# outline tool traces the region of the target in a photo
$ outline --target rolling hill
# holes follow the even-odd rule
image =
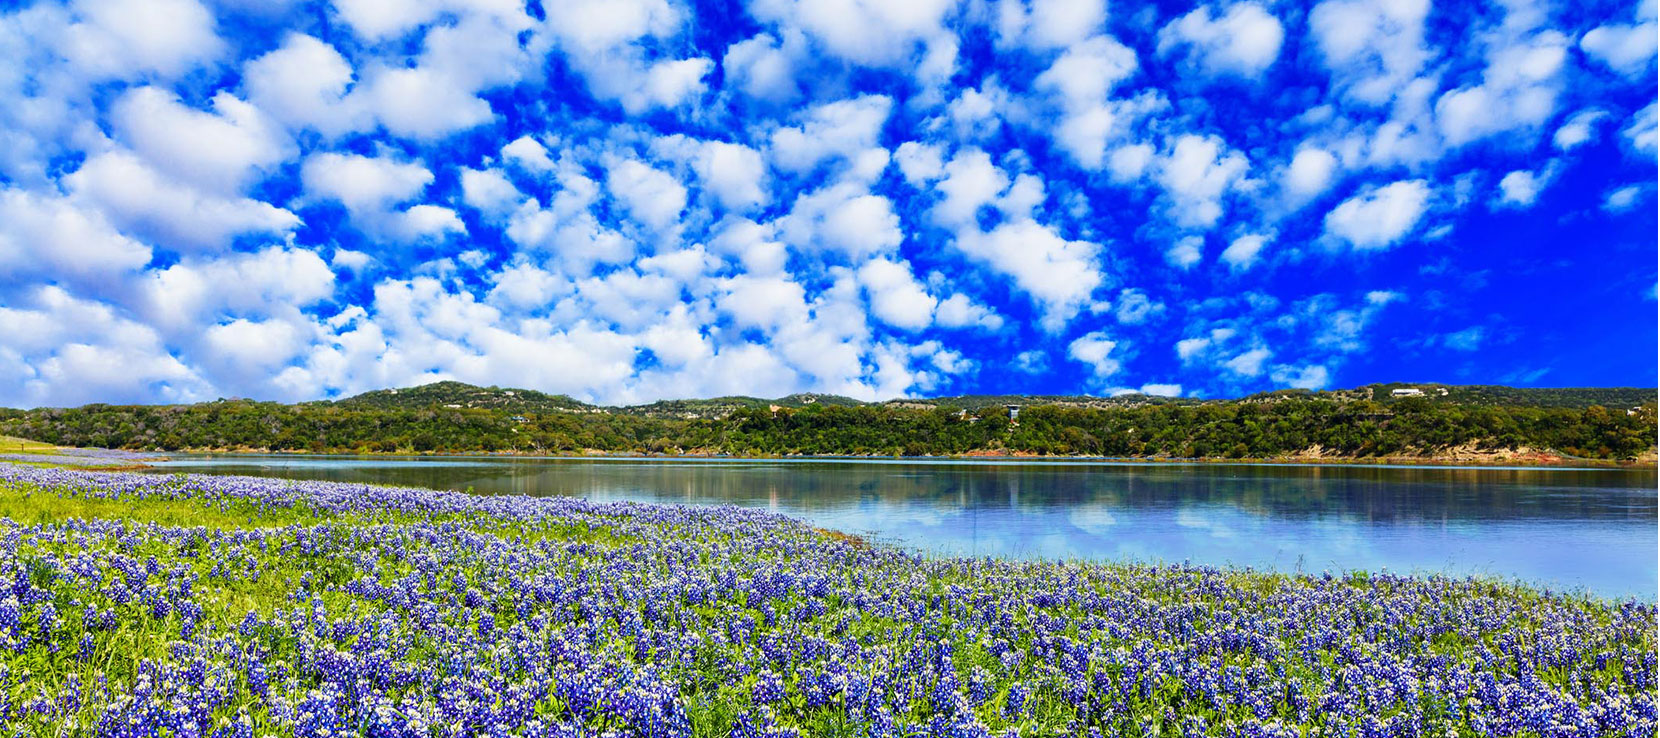
[[[1228,400],[1121,395],[1116,397],[992,395],[900,399],[874,403],[827,394],[800,394],[772,399],[738,396],[607,407],[538,391],[475,386],[447,380],[410,388],[374,391],[342,399],[295,404],[233,400],[170,406],[91,405],[66,409],[0,410],[0,433],[59,445],[154,450],[263,450],[366,453],[382,452],[649,453],[862,455],[1016,454],[1175,458],[1411,458],[1439,460],[1653,459],[1656,393],[1646,388],[1522,388],[1420,384],[1382,384],[1336,391],[1284,390]]]

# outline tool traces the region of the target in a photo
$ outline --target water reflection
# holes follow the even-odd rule
[[[503,493],[767,507],[828,526],[945,554],[1197,562],[1279,569],[1433,571],[1513,576],[1559,588],[1585,588],[1607,596],[1656,596],[1656,475],[1651,471],[1277,466],[823,461],[725,461],[223,456],[179,459],[170,466],[178,470],[399,484]]]

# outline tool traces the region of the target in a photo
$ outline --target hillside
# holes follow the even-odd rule
[[[544,412],[548,411],[591,412],[599,408],[563,395],[552,395],[533,390],[477,386],[456,381],[439,381],[409,388],[376,390],[339,400],[316,403],[352,408],[451,408],[488,409],[518,412]]]
[[[1387,405],[1409,398],[1393,396],[1396,390],[1417,390],[1423,400],[1437,404],[1583,409],[1595,405],[1626,410],[1657,399],[1654,388],[1520,388],[1492,385],[1449,385],[1433,383],[1395,383],[1367,385],[1353,389],[1320,391],[1280,390],[1232,400],[1152,396],[1134,393],[1114,396],[1068,395],[967,395],[926,398],[901,398],[871,403],[843,396],[817,393],[800,393],[774,399],[746,396],[664,400],[638,405],[608,406],[588,404],[565,395],[552,395],[533,390],[477,386],[455,381],[441,381],[409,388],[377,390],[337,400],[310,403],[352,408],[406,408],[489,409],[523,413],[559,411],[583,413],[605,412],[656,418],[721,419],[743,408],[802,408],[814,405],[851,407],[878,406],[906,409],[943,409],[976,411],[1010,405],[1108,409],[1160,405],[1188,405],[1242,401],[1276,401],[1287,398],[1329,400],[1342,403],[1369,400]]]
[[[1423,392],[1423,397],[1431,402],[1481,406],[1522,406],[1548,408],[1569,408],[1582,409],[1597,405],[1607,408],[1628,409],[1656,401],[1657,393],[1655,388],[1616,387],[1606,388],[1519,388],[1495,385],[1447,385],[1431,383],[1395,383],[1367,385],[1352,392],[1370,391],[1373,399],[1387,404],[1403,398],[1392,397],[1392,391],[1417,389]]]
[[[69,409],[0,410],[0,433],[54,444],[147,450],[252,449],[352,452],[668,453],[885,455],[1015,454],[1182,458],[1418,458],[1447,460],[1652,459],[1656,426],[1653,392],[1633,389],[1529,389],[1412,385],[1419,395],[1395,398],[1399,384],[1326,392],[1287,390],[1228,401],[1126,395],[1121,397],[984,395],[867,403],[830,395],[806,394],[774,399],[739,397],[661,402],[629,407],[601,407],[546,393],[443,382],[416,388],[373,392],[336,401],[292,405],[235,400],[177,406],[87,406]]]
[[[849,407],[866,405],[861,401],[843,396],[812,393],[799,393],[775,399],[768,399],[744,396],[731,396],[708,399],[664,400],[646,404],[605,408],[610,412],[648,417],[715,420],[727,417],[739,410],[749,408],[769,408],[773,407],[797,409],[817,405]]]
[[[918,409],[939,408],[974,411],[1011,405],[1023,406],[1046,406],[1088,408],[1124,408],[1151,405],[1184,404],[1201,404],[1208,401],[1191,398],[1153,396],[1136,393],[1116,396],[1062,395],[967,395],[932,398],[909,398],[890,400],[882,404],[889,406]]]

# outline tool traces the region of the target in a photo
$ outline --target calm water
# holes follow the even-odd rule
[[[1205,563],[1281,570],[1475,573],[1513,577],[1558,589],[1586,589],[1605,596],[1657,597],[1657,477],[1653,471],[1222,465],[1159,465],[1126,463],[839,460],[734,461],[729,460],[317,457],[222,455],[174,458],[165,470],[393,484],[504,493],[696,504],[732,504],[773,509],[820,525],[936,553]]]

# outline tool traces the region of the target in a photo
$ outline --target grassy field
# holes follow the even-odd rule
[[[58,449],[55,445],[10,436],[0,435],[0,453],[14,453],[23,454],[28,453],[41,454],[54,452]]]
[[[21,735],[368,736],[1126,736],[1650,735],[1655,727],[1655,605],[1551,594],[1493,581],[1368,575],[1292,576],[1208,568],[923,558],[830,535],[765,511],[607,503],[258,479],[104,473],[0,464],[0,724]]]

